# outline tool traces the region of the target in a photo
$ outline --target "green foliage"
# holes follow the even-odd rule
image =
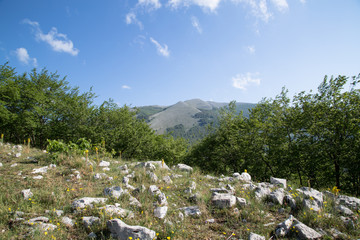
[[[18,75],[7,63],[0,66],[0,128],[6,137],[6,141],[17,143],[23,143],[24,139],[30,138],[32,146],[44,148],[49,144],[48,151],[67,153],[71,152],[82,153],[85,149],[91,150],[92,146],[97,147],[101,153],[110,152],[127,158],[150,159],[157,159],[168,158],[169,163],[178,161],[184,155],[187,148],[186,142],[181,140],[175,140],[167,136],[157,136],[145,122],[136,118],[136,111],[126,106],[120,107],[111,100],[105,102],[99,106],[92,105],[95,94],[90,91],[80,94],[79,89],[70,87],[63,77],[62,80],[57,73],[50,73],[45,69],[38,71],[34,69],[28,74]],[[57,142],[53,139],[63,139]],[[153,110],[149,109],[150,113],[157,110]]]
[[[319,87],[317,93],[307,93],[303,92],[294,96],[292,102],[287,96],[286,88],[274,99],[264,99],[250,110],[249,118],[244,118],[242,113],[237,114],[234,103],[230,104],[228,108],[223,109],[220,115],[219,125],[213,133],[206,137],[192,149],[186,160],[189,163],[193,163],[208,171],[230,173],[247,169],[255,179],[266,180],[271,176],[282,177],[296,181],[301,185],[310,185],[318,188],[336,186],[344,192],[360,195],[360,157],[359,152],[360,144],[360,91],[356,87],[360,80],[360,77],[353,77],[348,91],[343,90],[350,79],[341,75],[336,78],[325,78]]]

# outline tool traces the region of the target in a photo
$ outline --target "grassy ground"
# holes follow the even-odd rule
[[[299,208],[296,212],[291,212],[291,208],[283,205],[284,211],[279,211],[280,206],[272,205],[262,201],[256,201],[253,193],[243,189],[241,182],[230,183],[235,188],[237,197],[241,197],[247,200],[248,205],[242,208],[218,209],[211,204],[211,195],[210,188],[219,187],[219,182],[215,180],[209,180],[197,169],[192,174],[175,172],[157,168],[155,172],[159,179],[174,173],[183,175],[183,177],[172,179],[174,183],[166,184],[163,180],[153,184],[144,169],[139,168],[133,169],[133,162],[116,159],[108,159],[100,158],[111,162],[110,170],[105,173],[114,180],[104,178],[96,180],[93,174],[104,172],[100,167],[87,165],[82,156],[62,156],[57,161],[57,167],[48,169],[41,180],[36,180],[31,177],[40,174],[32,174],[33,169],[51,164],[55,161],[49,154],[39,150],[22,146],[22,151],[15,151],[12,145],[0,145],[0,161],[3,165],[0,169],[0,239],[86,239],[90,232],[96,233],[98,239],[110,239],[110,234],[106,226],[106,220],[119,217],[106,215],[98,206],[74,212],[71,207],[71,203],[76,199],[83,197],[104,197],[103,192],[104,188],[111,186],[123,186],[122,181],[123,175],[117,167],[127,164],[130,171],[135,170],[135,177],[130,180],[130,184],[135,187],[145,186],[146,191],[135,196],[141,203],[143,207],[135,207],[130,205],[128,195],[119,199],[109,198],[106,204],[119,203],[122,208],[134,211],[134,218],[120,218],[129,225],[140,225],[154,230],[157,234],[157,239],[246,239],[252,231],[269,239],[276,226],[291,214],[310,227],[326,230],[334,227],[347,235],[350,240],[360,236],[359,222],[356,229],[351,229],[345,226],[333,208],[334,203],[330,199],[326,199],[324,211],[317,213]],[[155,184],[167,197],[169,209],[166,216],[166,221],[153,217],[154,198],[147,190],[149,186]],[[50,231],[41,231],[36,226],[26,224],[28,220],[40,216],[45,216],[49,218],[49,223],[56,225],[57,229]],[[181,221],[178,208],[198,205],[202,213],[199,217],[186,217]],[[196,184],[196,190],[192,192],[199,194],[198,203],[190,202],[189,195],[183,192],[190,185],[193,180]],[[101,219],[100,223],[86,229],[82,222],[82,216],[95,216]],[[75,227],[67,227],[60,221],[63,216],[69,217],[75,221]],[[22,189],[30,189],[33,194],[31,198],[24,199],[21,193]],[[23,221],[16,221],[16,211],[24,211]],[[64,214],[59,217],[55,214],[55,210],[63,210]],[[81,179],[76,178],[75,170],[80,172]],[[215,223],[206,223],[206,219],[215,219]],[[15,152],[21,152],[21,157],[15,157]],[[326,218],[324,213],[331,213],[332,217]],[[88,157],[96,162],[95,156]],[[360,217],[358,212],[355,217]]]

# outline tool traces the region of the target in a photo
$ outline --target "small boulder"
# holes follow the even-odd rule
[[[285,188],[287,187],[287,183],[286,179],[285,179],[270,177],[270,183],[272,184],[282,186],[280,187]]]
[[[112,219],[107,222],[107,226],[111,233],[111,237],[115,239],[121,240],[124,239],[132,239],[151,240],[157,237],[155,231],[149,229],[141,226],[131,226],[126,224],[119,219]]]
[[[33,195],[33,194],[30,189],[24,189],[26,190],[22,190],[21,193],[23,196],[24,200],[26,200],[32,197]]]
[[[193,168],[185,164],[177,164],[175,167],[175,169],[182,171],[191,173],[193,170]]]
[[[212,204],[213,204],[219,208],[228,208],[234,206],[236,203],[236,197],[232,195],[228,194],[221,194],[215,193],[212,198]]]
[[[89,228],[91,226],[95,224],[100,224],[100,218],[92,216],[89,217],[85,216],[86,217],[82,217],[82,220],[85,228]]]
[[[154,210],[154,216],[158,218],[163,219],[165,217],[168,210],[168,207],[166,206],[161,206],[163,207],[159,206],[161,207],[156,207]]]
[[[109,167],[110,166],[110,162],[102,160],[99,164],[100,167]]]
[[[248,240],[265,240],[265,237],[251,232],[248,238]]]
[[[198,206],[189,206],[191,207],[186,207],[178,209],[183,212],[184,212],[185,216],[199,216],[201,215],[201,211],[200,211]]]
[[[72,206],[73,209],[82,209],[88,206],[91,207],[93,207],[93,204],[105,203],[107,200],[107,198],[99,198],[86,197],[73,201]]]
[[[106,188],[104,190],[104,195],[107,196],[113,197],[117,199],[125,193],[125,191],[119,186],[112,186],[114,187]]]

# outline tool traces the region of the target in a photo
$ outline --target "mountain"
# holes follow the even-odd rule
[[[200,99],[191,99],[193,100],[182,101],[170,106],[148,106],[138,107],[139,111],[138,118],[145,119],[153,130],[154,129],[158,134],[164,134],[168,133],[176,137],[183,137],[189,140],[194,141],[202,137],[206,134],[206,127],[210,124],[217,124],[218,120],[219,110],[223,107],[227,106],[230,103],[223,103],[208,101],[204,101]],[[253,108],[256,104],[248,103],[236,103],[237,112],[243,111],[244,116],[248,118],[249,109]]]

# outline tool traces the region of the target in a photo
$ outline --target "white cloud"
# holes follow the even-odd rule
[[[195,16],[192,16],[191,19],[192,25],[198,32],[199,33],[201,34],[202,33],[202,29],[198,20]]]
[[[72,41],[68,39],[66,34],[58,33],[56,28],[54,27],[46,34],[43,33],[38,22],[30,21],[29,19],[25,19],[23,22],[33,27],[35,34],[36,39],[47,43],[51,46],[54,51],[68,53],[74,56],[76,56],[79,52],[79,50],[75,48]]]
[[[260,74],[256,73],[249,73],[249,72],[245,74],[238,74],[234,77],[232,78],[233,86],[234,87],[239,89],[246,90],[249,85],[260,85],[261,79],[257,76]]]
[[[125,89],[131,89],[131,87],[127,85],[123,85],[122,88]]]
[[[161,2],[160,4],[159,0],[138,0],[137,6],[142,6],[148,8],[150,10],[155,10],[161,8]]]
[[[304,4],[306,3],[306,0],[300,0],[301,3]]]
[[[168,5],[174,8],[179,8],[177,7],[183,6],[187,7],[191,5],[196,5],[206,10],[211,10],[209,11],[214,12],[218,7],[221,0],[169,0]]]
[[[250,54],[254,54],[255,52],[255,46],[248,46],[247,49],[248,50]]]
[[[170,51],[169,53],[168,47],[165,43],[164,46],[163,46],[154,39],[151,37],[150,36],[150,41],[156,46],[157,50],[157,52],[161,55],[165,57],[169,57],[170,55]]]
[[[275,6],[280,12],[284,12],[284,11],[288,10],[289,6],[288,5],[287,0],[272,0],[272,2]]]
[[[267,2],[266,0],[232,0],[233,3],[243,3],[249,6],[252,14],[253,15],[257,18],[258,18],[264,21],[264,22],[268,22],[268,20],[272,17],[272,13],[268,11]]]
[[[135,14],[136,13],[131,12],[127,14],[126,17],[126,23],[129,24],[134,24],[138,25],[141,30],[143,29],[143,25],[141,21],[138,20]]]
[[[29,54],[28,53],[27,49],[23,48],[19,48],[15,50],[15,53],[19,61],[26,65],[27,65],[32,62],[33,65],[36,66],[37,66],[37,59],[35,58],[30,58]]]

